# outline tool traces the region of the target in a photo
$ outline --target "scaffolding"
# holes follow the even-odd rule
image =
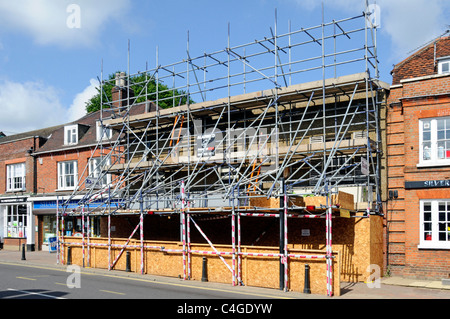
[[[241,251],[241,216],[251,216],[279,218],[280,224],[279,254],[266,254],[280,259],[280,289],[288,290],[288,258],[322,258],[327,262],[327,295],[332,296],[332,215],[345,209],[352,216],[368,217],[373,214],[381,214],[381,165],[380,100],[386,87],[378,78],[376,30],[366,5],[366,9],[361,15],[326,23],[323,17],[320,25],[292,30],[290,21],[286,33],[279,32],[276,14],[274,28],[270,28],[270,36],[241,45],[231,46],[231,29],[229,24],[227,46],[224,50],[192,56],[187,39],[187,57],[179,62],[161,65],[157,48],[155,68],[134,74],[130,74],[130,59],[127,73],[117,74],[115,79],[101,80],[102,128],[115,130],[113,136],[106,134],[107,144],[102,140],[96,145],[101,154],[100,169],[96,176],[80,174],[77,188],[70,197],[58,203],[58,220],[70,215],[80,216],[88,224],[91,216],[108,216],[108,232],[109,270],[113,268],[126,248],[139,248],[141,255],[141,273],[144,273],[144,249],[172,250],[144,244],[143,221],[147,213],[180,216],[180,237],[184,279],[191,278],[190,258],[193,253],[218,255],[230,271],[233,285],[241,284],[241,257],[247,254]],[[288,218],[326,218],[326,250],[324,254],[310,255],[291,254],[288,250]],[[195,220],[199,216],[231,219],[231,252],[219,252]],[[139,221],[115,260],[111,258],[110,216],[117,214],[138,215]],[[190,228],[195,227],[211,247],[213,251],[195,251],[191,249]],[[83,266],[91,245],[89,232],[82,227]],[[110,101],[102,88],[111,84],[119,94]],[[64,230],[58,238],[61,253],[72,243],[65,241]],[[129,245],[129,240],[139,232],[140,244],[136,246]],[[166,83],[168,88],[155,85],[155,91],[149,92],[148,83]],[[68,201],[81,196],[77,208],[69,208]],[[222,258],[226,255],[233,257],[231,266]],[[347,190],[358,191],[346,201]]]

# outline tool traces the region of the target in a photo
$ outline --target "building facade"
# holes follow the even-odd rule
[[[34,237],[35,231],[35,220],[32,213],[32,206],[29,200],[37,191],[36,168],[36,162],[33,153],[42,146],[57,127],[53,127],[19,134],[11,136],[4,136],[0,137],[0,240],[3,246],[13,249],[20,249],[21,245],[26,243],[28,250],[34,250],[35,241]]]
[[[112,131],[104,129],[100,126],[99,112],[93,112],[76,121],[57,126],[0,138],[0,236],[4,249],[21,249],[22,244],[26,244],[29,250],[35,250],[48,249],[49,238],[56,236],[56,213],[59,202],[69,200],[68,205],[75,205],[82,195],[72,196],[73,190],[82,190],[94,185],[86,185],[85,180],[98,181],[95,187],[107,185],[110,181],[109,176],[105,176],[99,179],[102,164],[101,152],[108,144],[112,135]],[[65,226],[66,232],[75,235],[81,231],[79,223],[76,219],[68,219]],[[93,220],[90,225],[92,234],[99,234],[99,221]],[[81,185],[80,180],[85,181]]]
[[[96,181],[101,173],[101,166],[107,164],[102,157],[102,146],[106,146],[112,135],[112,131],[102,129],[99,118],[99,112],[93,112],[74,122],[63,125],[54,131],[51,138],[38,150],[33,153],[36,163],[36,170],[37,190],[33,197],[29,198],[33,212],[36,217],[36,223],[39,235],[36,239],[37,249],[47,249],[49,238],[56,236],[57,224],[57,212],[58,206],[67,201],[68,207],[77,203],[82,196],[83,190],[92,186],[85,181]],[[70,218],[65,221],[64,229],[66,234],[76,236],[81,233],[81,219]],[[99,220],[92,220],[89,226],[93,236],[99,235]],[[98,181],[96,187],[102,187],[111,182],[108,175]],[[72,196],[75,190],[82,191],[76,196]]]
[[[386,225],[386,262],[388,270],[391,274],[421,278],[448,278],[450,274],[450,37],[440,37],[395,66],[392,72],[393,80],[388,101],[387,130],[388,195]]]

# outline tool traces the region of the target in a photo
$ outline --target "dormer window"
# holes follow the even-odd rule
[[[96,133],[97,141],[103,140],[107,140],[111,139],[112,135],[112,131],[111,128],[108,128],[103,125],[102,124],[100,121],[97,121],[96,126]]]
[[[73,145],[78,143],[78,125],[68,125],[70,126],[65,126],[64,131],[64,144],[67,145]]]
[[[450,57],[445,57],[440,59],[439,58],[438,67],[438,74],[446,74],[450,73]]]

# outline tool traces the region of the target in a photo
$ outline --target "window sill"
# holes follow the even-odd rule
[[[427,249],[434,250],[450,250],[450,243],[446,244],[434,244],[436,243],[424,244],[422,243],[417,246],[418,249],[423,250]]]
[[[450,166],[450,161],[446,162],[436,162],[424,163],[420,163],[415,166],[418,168],[426,168],[441,167]]]
[[[70,187],[72,188],[61,188],[55,189],[55,192],[59,192],[70,191],[76,190],[76,188],[74,187]]]

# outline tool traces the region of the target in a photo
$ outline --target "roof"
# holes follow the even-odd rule
[[[450,56],[450,36],[442,36],[435,39],[428,44],[400,62],[396,64],[391,72],[393,76],[392,85],[399,84],[401,80],[436,74],[437,74],[437,67],[436,60],[442,57]]]
[[[0,144],[15,142],[16,141],[35,137],[39,137],[44,138],[46,139],[50,137],[54,131],[61,127],[61,125],[56,125],[58,126],[54,126],[36,130],[21,133],[7,136],[0,137]]]
[[[64,151],[66,151],[94,146],[98,144],[96,124],[98,120],[100,120],[101,111],[98,111],[87,114],[78,120],[61,125],[56,129],[45,144],[34,153],[37,154]],[[82,134],[79,134],[78,144],[64,145],[64,127],[71,125],[77,125],[75,124],[81,125],[82,130]],[[146,103],[133,105],[130,109],[130,113],[135,114],[145,112]],[[110,140],[114,141],[118,138],[118,134],[117,131]],[[107,110],[103,110],[103,115],[108,114]]]

